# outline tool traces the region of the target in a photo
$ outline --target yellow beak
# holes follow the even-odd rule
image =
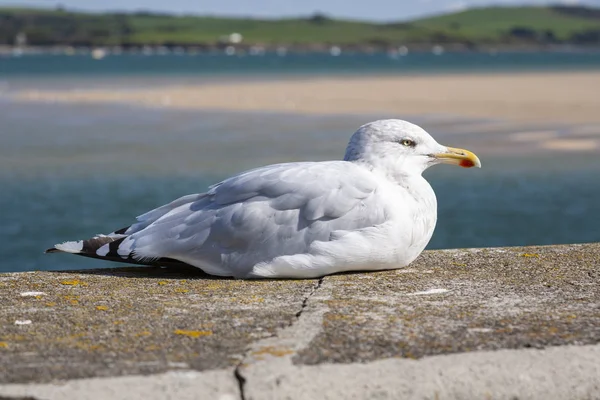
[[[447,147],[447,152],[434,154],[433,156],[438,159],[443,163],[457,165],[467,168],[474,167],[481,168],[481,163],[478,157],[473,153],[467,150],[457,148]]]

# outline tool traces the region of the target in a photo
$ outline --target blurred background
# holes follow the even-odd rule
[[[353,3],[335,0],[262,2],[173,0],[45,1],[0,1],[0,272],[13,271],[100,267],[108,264],[70,256],[43,256],[43,250],[61,241],[82,239],[129,225],[134,217],[185,194],[200,192],[231,174],[268,163],[341,158],[350,135],[362,124],[380,118],[401,118],[420,124],[444,145],[470,149],[479,155],[484,168],[472,171],[442,165],[425,172],[438,196],[439,220],[429,249],[592,242],[600,240],[600,161],[600,1],[554,3],[422,0],[408,3],[386,0]]]

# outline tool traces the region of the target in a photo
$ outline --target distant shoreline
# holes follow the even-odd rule
[[[514,53],[593,53],[600,52],[600,45],[588,46],[569,44],[542,45],[532,44],[492,44],[466,45],[462,43],[447,43],[443,44],[429,43],[422,43],[397,46],[376,46],[356,44],[336,45],[321,43],[307,44],[277,45],[247,44],[249,43],[233,45],[150,45],[122,46],[76,46],[64,45],[42,46],[22,46],[0,45],[0,56],[55,55],[64,55],[69,56],[84,55],[99,59],[112,55],[167,55],[171,54],[182,55],[224,54],[231,55],[251,55],[258,56],[271,53],[280,55],[293,54],[328,54],[335,56],[345,53],[358,54],[379,54],[384,53],[394,57],[400,57],[411,53],[415,54],[430,53],[436,54],[449,53],[484,53],[491,54]]]

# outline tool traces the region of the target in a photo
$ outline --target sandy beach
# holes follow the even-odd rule
[[[372,114],[402,117],[413,115],[442,115],[524,122],[593,123],[600,122],[600,72],[554,72],[550,73],[461,74],[450,75],[322,77],[258,81],[254,80],[186,85],[163,85],[141,89],[79,89],[75,91],[48,91],[32,90],[15,93],[16,98],[29,101],[123,103],[155,107],[169,107],[181,109],[239,111],[256,111],[328,114]]]

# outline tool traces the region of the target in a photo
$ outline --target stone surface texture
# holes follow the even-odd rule
[[[0,274],[0,399],[131,398],[308,399],[379,398],[449,399],[468,398],[524,398],[600,399],[600,244],[428,251],[408,268],[384,272],[341,274],[314,280],[243,281],[211,278],[197,271],[146,267],[91,270]]]

